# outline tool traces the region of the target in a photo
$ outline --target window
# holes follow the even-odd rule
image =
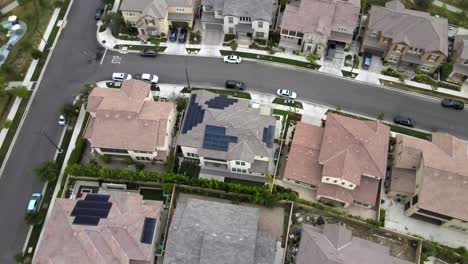
[[[258,28],[263,28],[263,23],[264,22],[260,21],[258,23]]]
[[[259,38],[264,38],[265,36],[264,32],[256,32],[256,37]]]
[[[229,24],[233,24],[234,22],[233,21],[233,17],[228,17],[228,22]]]
[[[176,12],[184,12],[184,9],[182,8],[176,8]]]
[[[433,62],[437,60],[439,56],[434,54],[431,54],[428,59],[428,60]]]
[[[373,31],[371,34],[371,37],[377,37],[377,31]]]
[[[391,56],[387,59],[391,62],[395,62],[393,63],[398,62],[399,58],[398,56],[393,55]]]
[[[241,161],[240,164],[241,166],[245,166],[245,162],[243,161]]]
[[[431,65],[425,64],[421,66],[421,70],[426,72],[430,72],[431,71],[433,66]]]
[[[222,11],[217,11],[218,16],[222,16]]]
[[[249,17],[240,17],[240,21],[245,22],[250,22],[251,20],[251,18]]]
[[[399,53],[403,51],[403,47],[404,46],[396,45],[395,44],[394,51]]]
[[[345,182],[341,182],[341,185],[345,185]]]
[[[236,165],[240,165],[240,161],[236,161],[236,163],[235,161]]]
[[[328,181],[331,179],[327,177],[326,176],[325,180]]]
[[[296,36],[296,31],[290,30],[289,33],[290,36]]]
[[[118,149],[104,148],[99,149],[103,152],[107,152],[122,153],[128,153],[128,151],[126,150]]]
[[[353,184],[349,184],[349,186],[351,189],[354,185]]]
[[[234,28],[233,27],[229,27],[228,32],[229,30],[229,34],[234,34]]]
[[[335,183],[337,183],[337,180],[332,181]]]
[[[246,169],[242,169],[241,172],[243,173],[247,173],[247,170]]]
[[[305,35],[301,32],[297,32],[297,37],[303,38],[304,36]]]

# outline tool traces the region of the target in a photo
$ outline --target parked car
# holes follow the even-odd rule
[[[130,80],[132,79],[132,75],[125,73],[113,73],[112,76],[112,80],[116,81],[121,82],[125,80]]]
[[[398,116],[394,117],[394,123],[399,124],[401,125],[410,127],[414,127],[414,122],[411,118],[403,116]]]
[[[188,32],[187,28],[182,28],[180,31],[179,37],[178,39],[179,43],[185,43],[187,39]]]
[[[139,79],[143,81],[147,82],[151,84],[155,84],[159,83],[159,77],[157,75],[146,73],[142,73],[141,75],[139,74],[136,75],[137,79]]]
[[[444,107],[448,108],[452,108],[458,110],[463,110],[464,108],[464,103],[460,101],[451,99],[445,99],[441,101],[441,105]]]
[[[39,206],[42,196],[42,194],[40,193],[33,193],[27,207],[27,212],[31,212],[36,211],[38,210]]]
[[[140,56],[147,57],[156,57],[158,54],[156,50],[148,49],[143,49],[142,51],[141,49]]]
[[[101,8],[97,8],[95,14],[95,18],[96,20],[100,20],[103,14],[104,10]]]
[[[367,69],[369,69],[370,66],[372,61],[372,54],[368,53],[367,52],[364,56],[363,65],[362,63],[362,68]]]
[[[62,126],[66,125],[66,120],[64,116],[62,115],[59,116],[58,124]]]
[[[231,89],[245,90],[246,88],[246,84],[244,82],[235,80],[226,80],[225,87]]]
[[[223,61],[226,63],[232,63],[237,64],[241,63],[241,57],[240,57],[236,55],[227,55],[229,56],[224,56]]]
[[[105,83],[108,88],[121,88],[122,84],[121,82],[117,82],[111,81],[113,82],[107,82]]]
[[[177,41],[178,31],[178,29],[176,28],[171,28],[170,31],[170,35],[169,37],[170,41],[174,42]]]
[[[277,91],[277,95],[280,97],[290,99],[295,99],[297,98],[297,94],[294,92],[290,90],[282,89],[278,89]]]

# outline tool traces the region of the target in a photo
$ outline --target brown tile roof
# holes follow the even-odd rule
[[[167,139],[166,133],[167,127],[170,123],[169,120],[175,116],[176,107],[174,103],[168,102],[157,102],[145,99],[150,92],[150,85],[141,81],[131,80],[123,83],[121,89],[101,88],[94,88],[88,99],[87,111],[93,114],[84,136],[90,141],[92,147],[130,150],[149,151],[153,151],[164,146]]]
[[[51,213],[43,229],[43,234],[36,251],[33,263],[37,264],[82,263],[134,263],[130,260],[143,264],[149,264],[154,257],[151,244],[145,244],[140,242],[145,217],[156,218],[158,223],[162,207],[162,203],[158,201],[142,201],[143,197],[139,193],[119,192],[112,192],[109,202],[113,203],[107,218],[102,218],[97,226],[93,226],[72,224],[74,217],[69,216],[78,200],[70,199],[57,199]]]
[[[330,198],[339,200],[346,203],[351,204],[353,203],[353,194],[352,196],[353,191],[343,188],[340,186],[332,184],[322,183],[318,186],[317,192],[317,196],[325,196]]]
[[[287,4],[281,22],[281,28],[293,30],[305,33],[318,33],[330,37],[332,32],[346,34],[344,35],[334,35],[335,37],[347,42],[351,41],[353,32],[357,24],[360,10],[360,1],[356,0],[345,1],[339,0],[302,0],[299,7],[292,4]]]
[[[343,155],[349,155],[349,163],[347,163],[348,168],[355,166],[354,171],[360,170],[363,175],[380,179],[385,176],[386,170],[389,139],[389,127],[377,121],[363,121],[340,115],[334,114],[328,114],[321,151],[320,150],[319,162],[325,166],[329,162]],[[355,180],[354,173],[344,173],[343,178],[351,181]]]
[[[388,1],[385,7],[373,5],[369,12],[369,17],[368,30],[381,31],[384,37],[392,39],[392,43],[404,43],[411,47],[421,48],[428,52],[438,51],[447,56],[448,54],[448,20],[445,18],[432,16],[428,13],[411,10],[402,8],[402,4],[397,4],[398,0]]]
[[[392,171],[390,189],[392,191],[400,193],[404,193],[408,195],[410,195],[414,194],[415,190],[416,182],[416,171],[413,169],[397,168],[393,168]]]
[[[394,167],[410,169],[414,171],[422,164],[419,197],[418,207],[467,221],[468,221],[468,195],[465,194],[468,187],[468,160],[467,143],[453,136],[446,133],[433,133],[432,142],[412,137],[399,135],[397,137],[397,144],[401,144],[401,153],[394,161]]]
[[[322,167],[318,162],[318,158],[322,141],[324,129],[316,126],[300,122],[298,122],[295,129],[294,135],[294,139],[292,142],[291,148],[289,152],[284,175],[288,178],[317,186],[320,184],[322,176]]]
[[[380,187],[380,180],[368,177],[363,177],[362,176],[360,185],[355,188],[352,193],[354,200],[365,203],[370,205],[375,206],[381,201],[379,201],[380,197],[378,195]]]

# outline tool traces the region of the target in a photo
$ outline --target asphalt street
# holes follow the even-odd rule
[[[158,74],[162,83],[186,84],[185,67],[187,67],[192,85],[223,86],[226,79],[236,79],[246,81],[249,90],[272,94],[279,88],[291,89],[297,92],[300,99],[333,107],[339,107],[344,110],[374,117],[383,112],[386,120],[391,120],[396,113],[412,117],[419,128],[433,131],[438,130],[449,132],[468,139],[468,111],[455,111],[441,108],[438,100],[347,80],[310,71],[246,61],[239,65],[223,64],[221,59],[211,58],[161,55],[156,58],[142,58],[135,54],[119,54],[108,50],[102,64],[95,57],[98,45],[95,39],[96,27],[94,17],[95,9],[100,5],[100,1],[92,0],[80,0],[73,3],[66,26],[61,35],[30,108],[16,142],[0,179],[0,233],[3,237],[0,241],[0,263],[13,263],[13,255],[21,251],[28,229],[23,220],[28,200],[32,192],[40,192],[44,186],[34,176],[32,170],[44,161],[53,159],[55,149],[42,134],[44,132],[57,143],[63,130],[56,124],[61,109],[64,104],[72,101],[74,95],[78,94],[83,85],[110,78],[113,72],[143,73],[144,72]]]

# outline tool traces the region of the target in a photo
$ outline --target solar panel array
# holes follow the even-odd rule
[[[233,104],[238,102],[238,100],[236,99],[230,98],[225,95],[219,95],[205,102],[205,103],[209,108],[218,109],[223,109]]]
[[[150,244],[152,244],[154,232],[156,225],[156,219],[154,218],[150,218],[146,217],[144,221],[141,238],[141,243]]]
[[[78,200],[75,205],[70,215],[71,216],[75,216],[73,224],[88,225],[98,225],[101,218],[107,218],[107,217],[112,206],[112,203],[108,201],[110,197],[109,195],[93,194],[88,194],[84,200]]]
[[[190,98],[189,104],[184,124],[182,128],[182,133],[185,134],[194,127],[202,122],[204,117],[205,110],[199,105],[195,102],[196,98],[196,94],[192,94]]]
[[[235,136],[230,136],[226,135],[226,129],[227,128],[218,126],[206,125],[203,143],[203,148],[208,149],[222,151],[228,151],[229,142],[230,143],[237,143],[239,139]]]
[[[269,127],[264,127],[263,131],[262,140],[265,144],[266,142],[267,147],[271,148],[273,147],[274,139],[274,135],[275,131],[274,126],[267,126]]]

